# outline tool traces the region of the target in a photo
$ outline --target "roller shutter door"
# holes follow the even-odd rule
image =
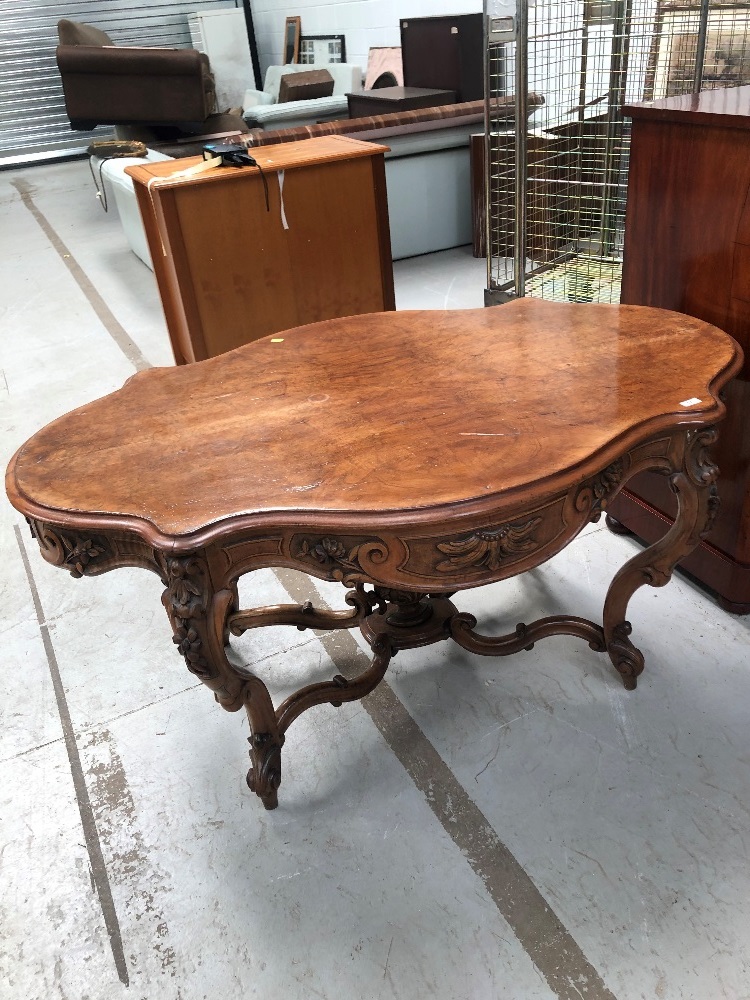
[[[199,11],[241,6],[224,0],[156,0],[148,3],[141,0],[72,0],[58,4],[26,0],[0,0],[0,167],[60,158],[81,153],[93,138],[102,138],[112,134],[112,128],[102,126],[91,132],[75,132],[70,129],[55,58],[57,43],[57,23],[61,17],[92,24],[107,32],[115,44],[192,48],[187,15]]]

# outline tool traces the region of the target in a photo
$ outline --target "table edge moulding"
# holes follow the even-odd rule
[[[396,652],[449,638],[481,655],[508,655],[557,633],[576,636],[608,656],[630,690],[643,668],[643,656],[630,639],[627,604],[638,587],[666,585],[674,567],[709,531],[718,507],[717,470],[708,454],[726,410],[719,394],[742,366],[742,350],[727,334],[700,320],[648,307],[557,304],[524,299],[488,309],[374,314],[314,323],[190,366],[137,373],[119,391],[59,418],[22,445],[7,468],[6,487],[11,503],[26,516],[44,559],[80,578],[128,565],[152,570],[162,579],[164,605],[179,654],[227,711],[246,710],[251,726],[249,784],[268,808],[276,807],[285,734],[298,715],[321,702],[336,705],[361,698],[377,685]],[[596,520],[631,476],[650,468],[667,477],[678,503],[678,516],[666,535],[628,561],[615,576],[605,598],[601,624],[571,615],[557,615],[520,625],[508,636],[482,636],[472,615],[459,612],[450,599],[454,592],[506,579],[539,565],[564,548],[589,521]],[[303,686],[276,708],[265,681],[227,658],[229,638],[253,628],[278,624],[317,629],[360,628],[374,655],[363,674]],[[254,569],[288,567],[349,587],[344,611],[323,611],[306,604],[240,609],[238,579]],[[133,415],[130,435],[119,434],[125,409]],[[160,468],[157,477],[137,476],[138,467]]]

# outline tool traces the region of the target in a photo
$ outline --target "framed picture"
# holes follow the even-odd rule
[[[283,64],[298,63],[300,38],[301,32],[301,18],[297,16],[286,17],[284,35],[284,43]]]
[[[699,30],[699,10],[693,5],[672,0],[663,0],[657,14],[657,31],[645,96],[645,100],[654,100],[691,93],[693,87]],[[702,90],[737,86],[750,83],[750,10],[746,4],[725,3],[712,6],[708,15],[702,82]]]
[[[299,63],[308,65],[316,63],[346,63],[345,35],[326,35],[324,36],[301,36],[299,47]]]

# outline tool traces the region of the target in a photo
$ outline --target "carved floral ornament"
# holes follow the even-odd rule
[[[303,538],[294,552],[294,558],[312,560],[327,571],[331,579],[340,581],[347,585],[369,581],[370,575],[367,571],[367,562],[382,563],[386,561],[389,553],[386,545],[380,539],[372,539],[352,545],[331,536],[326,536],[315,540]]]
[[[624,469],[624,464],[622,460],[618,459],[607,467],[604,471],[594,478],[592,485],[592,489],[595,499],[600,502],[609,495],[622,480]]]
[[[53,528],[43,523],[27,518],[32,535],[38,542],[45,558],[54,564],[68,569],[74,578],[79,578],[86,574],[89,563],[110,552],[108,543],[105,539],[97,537],[87,537],[65,533],[62,529]]]
[[[184,658],[188,669],[201,678],[211,677],[215,674],[202,654],[203,640],[201,632],[205,622],[205,614],[208,603],[205,570],[200,560],[194,556],[166,558],[164,562],[166,588],[163,600],[173,624],[173,639],[178,651]]]
[[[601,516],[601,512],[606,509],[608,498],[622,482],[625,469],[623,459],[617,459],[592,479],[582,484],[575,497],[575,506],[577,510],[583,512],[588,509],[592,512],[590,519],[596,521]]]

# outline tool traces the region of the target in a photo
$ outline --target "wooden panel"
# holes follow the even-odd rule
[[[177,363],[205,359],[272,333],[319,320],[395,308],[382,147],[337,136],[254,149],[253,156],[263,166],[269,202],[259,170],[223,168],[184,177],[184,171],[202,163],[200,157],[132,169]]]
[[[744,130],[750,129],[750,86],[712,89],[695,94],[688,94],[640,104],[627,105],[623,109],[624,115],[640,121],[648,120],[689,124],[713,128],[728,127]]]
[[[347,94],[349,118],[356,118],[456,104],[456,95],[454,91],[411,87],[393,87]]]
[[[355,140],[345,135],[333,135],[308,139],[303,142],[283,143],[270,146],[253,147],[250,153],[263,170],[288,170],[339,159],[343,160],[361,157],[371,157],[389,151],[389,147]],[[181,158],[178,162],[166,160],[127,168],[126,172],[137,182],[147,183],[153,178],[160,178],[159,188],[168,183],[180,186],[222,183],[226,170],[217,170],[191,176],[184,176],[185,171],[202,163],[202,156]]]
[[[750,183],[750,162],[745,131],[634,120],[631,154],[622,289],[622,302],[658,305],[691,314],[728,330],[749,352],[750,338],[745,324],[732,324],[730,316],[730,295],[736,240]]]
[[[472,207],[472,238],[473,256],[479,258],[486,256],[486,215],[485,192],[485,135],[481,133],[470,136],[471,203]]]
[[[739,321],[743,331],[747,328],[744,321],[745,304],[750,305],[750,246],[738,243],[734,247],[734,255],[731,279],[731,285],[730,298],[741,300],[731,305],[731,310],[735,318],[735,322]]]
[[[162,240],[163,218],[161,222],[157,221],[157,208],[147,187],[136,182],[135,187],[136,196],[143,221],[152,262],[161,298],[176,364],[183,364],[195,361],[196,357],[182,299],[179,290],[173,256],[167,254]],[[163,215],[161,204],[158,209],[160,219]],[[204,356],[201,345],[199,349],[200,357]]]

